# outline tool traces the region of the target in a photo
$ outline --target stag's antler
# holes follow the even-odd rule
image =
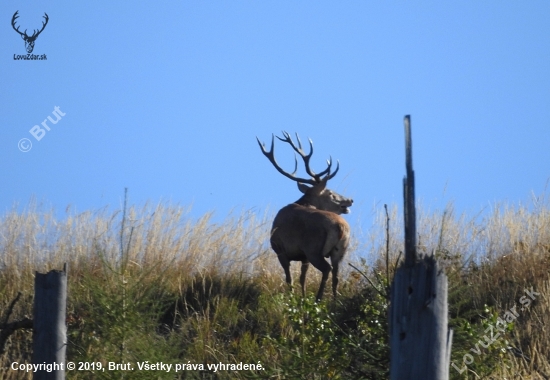
[[[316,175],[310,167],[309,161],[313,153],[313,142],[309,137],[310,149],[310,153],[306,155],[302,147],[301,140],[296,132],[296,136],[298,143],[298,148],[294,143],[288,132],[283,131],[284,139],[277,136],[279,140],[289,143],[292,147],[302,158],[305,164],[305,168],[307,173],[318,182],[320,181],[322,176],[330,172],[332,164],[332,158],[330,157],[327,161],[328,167],[323,171],[317,174]],[[335,172],[327,178],[327,181],[335,176],[339,169],[339,162],[337,162],[337,168]]]
[[[337,169],[331,174],[332,159],[327,160],[328,167],[320,173],[316,174],[314,172],[310,167],[309,161],[313,153],[313,144],[311,139],[309,139],[310,147],[310,153],[306,154],[302,148],[302,144],[297,133],[296,136],[298,142],[298,146],[296,146],[289,134],[285,131],[283,131],[284,138],[276,136],[281,141],[289,143],[294,150],[296,152],[301,156],[305,164],[306,172],[314,179],[307,179],[296,177],[295,174],[297,170],[297,160],[295,155],[295,167],[294,172],[290,173],[284,171],[277,163],[274,156],[274,136],[272,136],[272,142],[270,151],[267,151],[264,144],[257,138],[258,142],[263,153],[280,173],[287,177],[297,182],[315,185],[323,181],[325,182],[333,178],[337,173],[339,169],[339,163],[337,160]],[[320,178],[325,175],[326,174],[325,178]]]
[[[43,16],[46,20],[46,22],[42,21],[42,29],[38,30],[37,32],[36,28],[31,36],[27,35],[27,28],[23,34],[19,29],[19,27],[15,27],[15,22],[19,17],[18,13],[20,11],[16,11],[13,15],[12,19],[11,20],[11,25],[16,32],[20,34],[23,39],[28,43],[34,43],[34,42],[42,32],[48,23],[49,18],[47,13],[45,11]]]

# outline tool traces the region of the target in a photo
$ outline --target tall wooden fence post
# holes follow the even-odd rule
[[[53,379],[60,380],[65,379],[66,329],[67,264],[64,264],[63,271],[53,270],[45,274],[36,272],[35,281],[35,292],[33,317],[34,321],[32,363],[47,366],[51,364],[50,371],[46,368],[34,372],[33,380],[49,380]]]
[[[391,291],[391,302],[389,319],[391,359],[390,376],[391,380],[447,380],[449,376],[450,357],[452,337],[452,330],[448,330],[447,285],[447,277],[439,268],[433,255],[419,256],[416,247],[416,219],[414,187],[414,173],[412,165],[412,143],[410,118],[408,114],[405,118],[406,154],[406,175],[404,182],[405,256],[404,263],[397,269]]]

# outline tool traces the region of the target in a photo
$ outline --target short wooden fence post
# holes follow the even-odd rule
[[[34,322],[33,329],[33,346],[32,363],[47,366],[51,364],[50,371],[46,369],[34,372],[33,380],[61,380],[65,379],[66,329],[67,266],[65,263],[63,271],[53,270],[45,274],[36,272],[35,281],[35,293],[33,318]]]

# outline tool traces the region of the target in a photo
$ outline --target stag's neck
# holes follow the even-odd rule
[[[311,201],[309,198],[304,195],[298,200],[293,203],[301,206],[313,208],[317,208]]]

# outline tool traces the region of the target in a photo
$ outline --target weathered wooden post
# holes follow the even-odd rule
[[[447,380],[449,376],[452,330],[448,330],[447,285],[447,277],[439,268],[433,255],[419,256],[416,250],[416,222],[414,180],[414,174],[412,162],[412,140],[409,114],[404,119],[406,142],[406,175],[404,182],[405,262],[397,269],[391,291],[391,302],[389,319],[391,359],[390,376],[391,380]]]
[[[51,365],[48,370],[44,368],[34,373],[33,379],[38,380],[65,379],[66,329],[66,306],[67,284],[67,264],[64,264],[63,271],[53,270],[45,274],[36,272],[35,279],[35,293],[33,318],[34,322],[32,363],[38,365],[43,364],[44,366]]]

